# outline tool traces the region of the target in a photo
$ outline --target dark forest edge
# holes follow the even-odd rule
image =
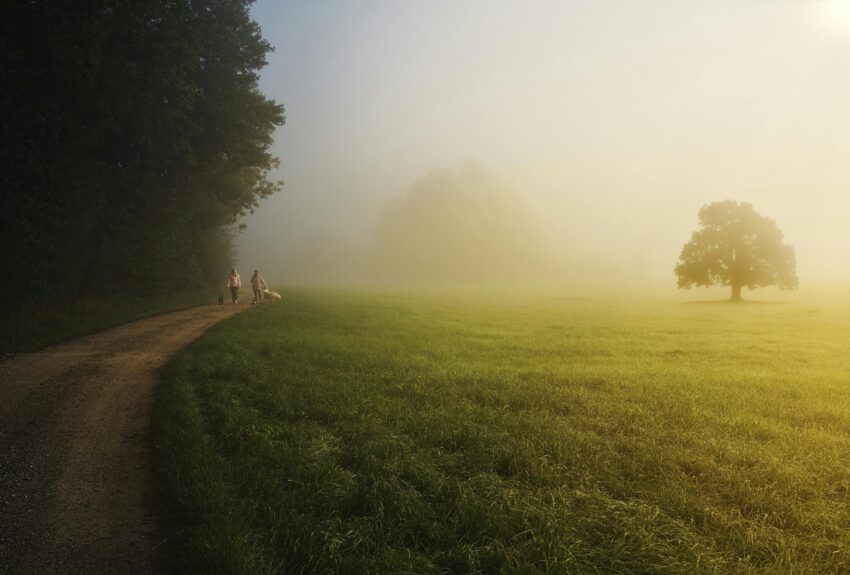
[[[0,210],[5,224],[0,227],[6,281],[0,283],[0,319],[7,333],[17,317],[47,301],[50,308],[68,302],[82,310],[88,301],[139,301],[120,311],[90,318],[83,313],[84,323],[98,324],[96,317],[137,317],[136,309],[168,309],[183,296],[169,293],[199,291],[221,282],[233,259],[232,238],[242,216],[257,208],[259,201],[281,187],[267,177],[278,161],[269,152],[275,127],[284,124],[284,108],[258,92],[257,77],[271,48],[249,15],[250,0],[141,1],[97,0],[82,3],[11,0],[0,6],[0,105],[7,111],[0,134]]]

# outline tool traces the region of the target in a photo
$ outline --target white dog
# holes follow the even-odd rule
[[[267,288],[263,290],[263,301],[274,301],[281,300],[282,296],[278,293]]]

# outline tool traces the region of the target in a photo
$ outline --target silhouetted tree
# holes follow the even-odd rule
[[[774,221],[755,212],[751,204],[727,200],[706,205],[699,212],[700,229],[693,233],[691,240],[683,247],[675,272],[678,277],[678,287],[688,289],[694,286],[731,286],[731,301],[741,301],[741,292],[743,287],[750,289],[774,285],[782,289],[794,289],[798,284],[794,249],[783,242],[783,234]]]

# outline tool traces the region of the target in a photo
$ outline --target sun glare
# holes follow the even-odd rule
[[[833,30],[844,33],[850,34],[850,0],[822,0],[817,3],[818,14],[822,21]]]

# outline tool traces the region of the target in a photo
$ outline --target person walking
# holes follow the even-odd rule
[[[228,278],[227,285],[230,289],[232,302],[234,304],[238,304],[238,293],[241,286],[241,278],[235,266],[231,271]]]
[[[263,290],[268,289],[268,287],[258,270],[255,270],[250,280],[252,285],[253,295],[252,305],[262,303],[263,299]]]

